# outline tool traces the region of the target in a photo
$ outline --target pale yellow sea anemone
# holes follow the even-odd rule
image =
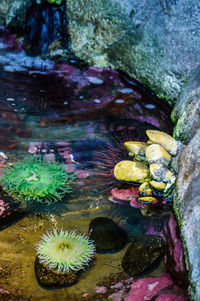
[[[95,251],[95,248],[92,241],[84,235],[77,235],[74,231],[70,232],[61,230],[59,234],[56,228],[52,232],[42,236],[42,240],[37,244],[37,253],[40,263],[47,267],[49,269],[55,272],[62,273],[66,273],[80,270],[84,268],[92,258]]]

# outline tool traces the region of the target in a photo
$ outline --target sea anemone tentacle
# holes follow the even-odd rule
[[[95,247],[93,243],[89,238],[84,235],[76,235],[75,231],[71,232],[60,230],[60,234],[55,228],[53,231],[43,235],[41,241],[37,245],[37,254],[40,262],[45,266],[51,270],[56,271],[60,273],[65,273],[78,271],[85,268],[85,267],[92,258],[95,251]]]
[[[3,190],[12,196],[20,199],[24,199],[28,201],[36,200],[36,201],[49,204],[57,201],[61,199],[65,193],[71,192],[71,183],[75,178],[74,174],[70,174],[65,171],[64,166],[56,162],[52,163],[45,162],[42,158],[38,157],[29,157],[22,161],[15,162],[10,166],[4,170],[2,177],[1,183]]]

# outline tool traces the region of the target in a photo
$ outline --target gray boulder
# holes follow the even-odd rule
[[[179,172],[178,174],[174,198],[174,208],[178,218],[181,231],[182,237],[187,253],[186,261],[188,268],[190,272],[190,291],[192,300],[200,300],[200,232],[199,228],[200,222],[200,146],[200,131],[199,129],[194,137],[187,146],[183,147],[179,154],[178,161]]]
[[[0,26],[1,26],[5,25],[5,21],[7,13],[8,13],[9,3],[11,1],[7,0],[1,0],[0,3]]]

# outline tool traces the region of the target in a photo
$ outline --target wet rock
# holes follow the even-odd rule
[[[89,228],[90,238],[95,241],[94,242],[96,247],[96,253],[116,252],[124,248],[127,242],[127,239],[126,234],[123,229],[118,226],[114,221],[105,217],[98,217],[93,220],[90,224]]]
[[[172,279],[170,277],[167,273],[163,273],[161,276],[157,277],[152,277],[139,279],[132,284],[131,289],[128,296],[125,299],[125,301],[142,301],[146,300],[167,301],[186,301],[187,299],[183,292],[177,290],[177,287],[171,287],[173,283]]]
[[[143,183],[143,182],[148,180],[149,178],[149,170],[146,164],[139,162],[135,162],[127,160],[123,160],[116,164],[114,168],[114,175],[117,180],[129,181],[132,182]]]
[[[140,185],[139,190],[140,195],[145,196],[152,196],[153,193],[150,184],[149,186],[149,182],[144,182],[144,183]]]
[[[8,27],[10,27],[13,29],[17,30],[21,30],[25,22],[26,14],[27,11],[30,6],[31,6],[32,2],[33,1],[25,0],[16,0],[18,1],[7,0],[8,10],[8,11],[5,17],[5,21],[4,21]]]
[[[178,219],[184,246],[185,250],[187,268],[188,266],[190,273],[190,291],[192,300],[200,300],[200,255],[199,257],[200,249],[200,233],[199,229],[200,219],[200,130],[198,130],[196,134],[193,138],[188,145],[181,149],[178,160],[179,173],[177,178],[174,199],[174,208]]]
[[[135,141],[126,141],[124,144],[125,147],[129,153],[130,156],[135,156],[137,161],[145,161],[146,159],[145,155],[146,149],[148,145],[147,143]]]
[[[5,19],[8,12],[8,1],[4,0],[1,0],[0,5],[0,26],[4,25],[4,22],[3,22]]]
[[[190,83],[183,90],[177,102],[176,103],[171,115],[175,125],[174,132],[174,136],[177,140],[181,140],[185,144],[189,142],[195,135],[199,127],[199,123],[200,101],[200,66],[196,73],[190,81]]]
[[[42,287],[47,289],[60,288],[68,286],[75,284],[78,280],[78,273],[72,273],[60,274],[52,271],[48,269],[43,265],[39,262],[39,258],[37,257],[36,256],[35,265],[35,269],[36,277],[38,282]]]
[[[127,274],[131,276],[138,275],[142,273],[152,266],[152,265],[158,261],[163,253],[164,249],[164,242],[160,236],[154,235],[145,235],[141,237],[140,237],[134,242],[130,245],[125,254],[122,261],[122,265],[124,270]]]
[[[176,155],[178,151],[181,146],[181,143],[178,141],[177,141],[172,137],[164,132],[155,130],[148,130],[146,131],[147,135],[152,143],[160,144],[161,146],[171,154],[174,155]],[[164,157],[167,157],[168,155],[169,154],[165,154]],[[170,161],[170,158],[169,159]]]
[[[150,165],[150,172],[154,180],[155,179],[156,181],[171,182],[172,180],[173,175],[172,172],[161,164],[155,163],[154,163]]]
[[[171,157],[167,151],[161,146],[157,144],[153,144],[149,146],[148,146],[146,150],[146,157],[149,164],[156,163],[160,163],[166,166],[168,165],[171,159]]]
[[[146,204],[154,204],[154,205],[158,203],[158,199],[156,197],[150,196],[142,196],[144,197],[139,197],[136,199],[137,201],[138,202]]]
[[[158,182],[153,180],[149,182],[152,187],[157,190],[164,190],[165,188],[165,184],[161,182]]]
[[[181,287],[184,289],[188,288],[188,276],[185,263],[185,259],[183,245],[182,241],[180,237],[180,232],[175,218],[173,214],[171,214],[168,222],[165,226],[161,234],[163,238],[166,243],[165,253],[164,255],[165,271],[169,273],[174,281],[176,283]]]

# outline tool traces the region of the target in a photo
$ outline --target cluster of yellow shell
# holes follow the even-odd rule
[[[129,153],[129,157],[133,157],[133,161],[129,160],[125,160],[121,161],[115,165],[114,170],[114,175],[117,180],[139,183],[142,183],[139,188],[140,196],[137,200],[145,203],[153,203],[157,201],[153,194],[152,189],[163,193],[163,195],[167,195],[167,193],[170,189],[174,183],[176,178],[171,166],[171,162],[172,156],[176,156],[182,144],[169,135],[161,131],[153,130],[147,130],[146,133],[149,139],[146,143],[144,142],[140,142],[128,141],[124,143],[125,147]]]

